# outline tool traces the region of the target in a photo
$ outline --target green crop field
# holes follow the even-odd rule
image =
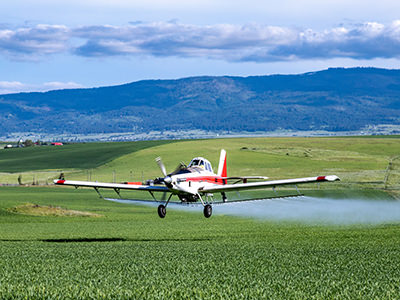
[[[285,222],[278,223],[223,216],[214,216],[209,219],[203,218],[201,213],[192,213],[170,210],[166,219],[159,219],[153,208],[114,203],[99,199],[87,190],[72,191],[68,189],[41,187],[32,188],[20,187],[2,187],[0,193],[0,299],[215,299],[397,299],[400,292],[400,226],[396,224],[339,226],[305,225]],[[12,208],[28,202],[42,206],[55,206],[94,213],[101,217],[67,216],[32,216],[12,212]]]
[[[0,186],[0,299],[398,299],[400,294],[400,222],[386,222],[366,224],[340,225],[294,221],[270,221],[216,214],[209,219],[203,217],[201,209],[192,212],[169,209],[166,219],[159,218],[154,207],[116,203],[99,199],[94,190],[46,186]],[[343,179],[340,183],[306,186],[304,191],[313,196],[336,198],[385,198],[388,192],[396,196],[399,190],[399,170],[400,138],[268,138],[126,143],[77,144],[62,148],[12,149],[0,151],[0,182],[17,183],[16,179],[21,173],[22,179],[32,176],[53,178],[62,170],[69,179],[86,179],[111,181],[140,180],[160,176],[160,171],[154,161],[155,157],[162,156],[168,171],[173,170],[180,161],[188,162],[193,156],[203,156],[209,159],[216,170],[221,147],[228,151],[228,175],[265,175],[271,178],[285,178],[334,173]],[[258,191],[249,196],[256,196],[271,192]]]

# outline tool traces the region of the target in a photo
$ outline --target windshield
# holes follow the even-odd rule
[[[188,165],[191,166],[189,167],[196,166],[204,165],[204,164],[201,160],[197,159],[195,159]]]
[[[210,172],[212,172],[212,168],[210,162],[207,160],[203,158],[195,158],[190,162],[189,167],[198,167],[206,170]]]

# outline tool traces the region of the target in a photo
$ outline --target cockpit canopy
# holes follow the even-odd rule
[[[206,159],[201,157],[197,157],[192,159],[188,167],[199,167],[204,169],[208,171],[213,173],[212,167],[210,162]]]

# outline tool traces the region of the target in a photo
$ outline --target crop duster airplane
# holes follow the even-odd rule
[[[335,175],[302,178],[279,180],[265,180],[269,177],[254,176],[232,177],[227,177],[227,169],[226,150],[221,150],[217,175],[214,173],[210,162],[206,159],[202,157],[197,157],[192,159],[188,166],[181,163],[176,170],[168,174],[164,165],[160,157],[156,158],[156,161],[161,170],[163,177],[157,178],[153,180],[149,180],[144,183],[138,182],[110,183],[66,180],[62,178],[53,181],[58,185],[66,185],[78,187],[92,187],[101,195],[98,188],[103,188],[114,189],[116,193],[120,196],[120,189],[131,190],[148,191],[156,202],[162,202],[158,207],[158,214],[160,218],[164,218],[166,214],[166,208],[172,196],[175,195],[180,199],[180,204],[194,203],[200,201],[204,208],[203,211],[205,217],[209,218],[212,213],[213,194],[217,193],[221,193],[222,201],[217,203],[227,203],[233,201],[228,201],[225,192],[265,188],[270,187],[274,188],[281,185],[293,185],[317,182],[331,182],[341,180]],[[153,193],[161,193],[165,194],[169,193],[168,200],[157,200]],[[264,180],[250,182],[248,180]],[[115,199],[105,198],[107,200],[113,200]]]

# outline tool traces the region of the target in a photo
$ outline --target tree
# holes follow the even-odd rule
[[[34,142],[32,140],[28,139],[26,139],[24,143],[24,144],[25,147],[29,147],[34,146]]]

